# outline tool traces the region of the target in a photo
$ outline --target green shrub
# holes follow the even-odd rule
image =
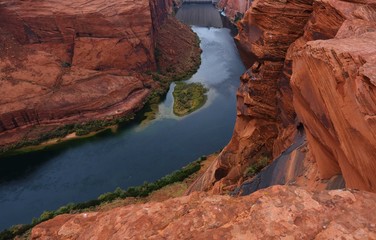
[[[235,14],[234,21],[236,23],[242,19],[244,15],[242,13],[238,12]]]
[[[35,146],[54,138],[62,138],[70,134],[75,132],[77,136],[84,136],[94,132],[97,132],[103,130],[108,127],[118,124],[126,122],[133,119],[135,115],[132,113],[127,116],[111,119],[95,120],[87,122],[74,124],[68,124],[57,128],[57,129],[42,134],[36,139],[28,140],[30,139],[23,139],[17,143],[7,147],[0,148],[0,155],[5,154],[12,150],[18,149],[29,146]]]
[[[247,168],[245,172],[245,176],[250,177],[252,177],[259,173],[263,168],[267,166],[269,162],[269,158],[266,156],[261,156],[256,162],[252,164]]]
[[[112,192],[105,193],[101,195],[96,199],[81,203],[70,203],[54,211],[45,211],[37,218],[33,218],[31,224],[14,226],[1,232],[0,235],[0,240],[11,239],[23,234],[27,231],[35,226],[40,223],[48,220],[58,215],[70,213],[74,211],[80,211],[101,205],[101,204],[111,202],[117,199],[123,199],[127,197],[146,197],[152,192],[162,188],[173,183],[182,181],[194,173],[200,170],[201,166],[201,162],[206,159],[206,156],[202,156],[197,160],[189,164],[181,169],[163,177],[162,178],[151,183],[146,182],[142,185],[133,187],[129,187],[126,191],[118,187]]]
[[[184,82],[177,82],[175,88],[173,92],[174,101],[173,108],[174,113],[179,116],[183,116],[188,114],[198,109],[204,105],[207,99],[205,94],[208,90],[200,83],[190,83],[188,84]]]
[[[61,65],[63,68],[67,68],[71,67],[71,63],[63,61],[62,63],[61,61]]]

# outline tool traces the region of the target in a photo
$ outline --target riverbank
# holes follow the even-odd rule
[[[34,218],[30,224],[21,225],[17,225],[0,232],[0,240],[14,239],[15,237],[19,237],[19,239],[28,239],[31,229],[38,224],[63,214],[73,214],[97,211],[96,212],[106,211],[114,208],[127,206],[131,204],[153,202],[158,201],[160,202],[170,198],[184,196],[189,186],[195,181],[197,177],[205,172],[218,154],[218,152],[207,157],[203,156],[179,170],[172,173],[152,183],[145,183],[141,186],[131,187],[126,190],[118,188],[113,192],[106,193],[101,195],[97,198],[83,203],[72,203],[61,207],[54,211],[44,211],[39,218]]]
[[[68,119],[68,123],[53,124],[29,126],[25,128],[15,129],[8,133],[3,133],[2,136],[10,139],[20,139],[15,142],[4,145],[0,147],[0,156],[20,153],[43,149],[46,147],[74,139],[87,138],[109,129],[115,129],[117,125],[127,123],[134,119],[135,114],[143,109],[151,108],[152,111],[145,111],[145,118],[153,119],[155,107],[162,100],[168,89],[171,82],[186,79],[193,75],[197,70],[201,63],[201,51],[197,35],[187,26],[179,22],[170,16],[161,27],[158,32],[155,54],[158,70],[155,72],[149,72],[143,77],[153,79],[150,87],[150,92],[144,99],[142,103],[137,103],[133,110],[129,111],[124,115],[119,115],[115,109],[111,111],[116,115],[109,115],[102,119],[96,119],[84,122],[75,123]]]
[[[209,89],[207,104],[198,111],[182,118],[173,115],[172,110],[173,100],[171,87],[167,95],[159,105],[159,112],[154,120],[143,126],[137,123],[138,116],[128,124],[120,125],[118,130],[114,135],[109,130],[92,137],[85,139],[72,140],[65,143],[54,145],[43,150],[15,156],[2,158],[2,167],[0,171],[0,211],[3,216],[0,220],[0,228],[4,229],[15,224],[29,222],[32,217],[38,216],[46,209],[55,209],[70,202],[82,202],[92,199],[105,192],[120,187],[124,189],[141,184],[145,181],[152,182],[159,178],[180,168],[199,156],[209,154],[222,148],[226,145],[232,134],[236,114],[235,105],[236,98],[235,93],[239,84],[237,80],[244,70],[233,41],[228,29],[202,28],[192,27],[200,38],[200,45],[203,50],[201,67],[187,82],[200,82]],[[25,210],[22,206],[29,206]]]

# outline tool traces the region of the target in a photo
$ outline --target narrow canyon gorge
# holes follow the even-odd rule
[[[237,27],[238,32],[234,40],[246,70],[241,76],[236,96],[236,121],[230,141],[221,151],[211,156],[201,171],[194,176],[179,197],[142,202],[118,203],[100,208],[63,214],[38,224],[16,239],[226,239],[376,239],[376,119],[376,1],[370,0],[220,0],[216,6],[221,15]],[[166,92],[171,81],[192,75],[200,63],[197,33],[201,38],[201,44],[214,45],[202,36],[216,28],[191,29],[174,18],[175,10],[192,3],[169,0],[83,1],[24,1],[4,0],[0,5],[0,145],[5,150],[19,147],[19,141],[38,140],[41,136],[64,125],[82,123],[95,120],[111,120],[132,115],[141,109],[156,92]],[[211,41],[221,39],[223,33],[214,30]],[[204,64],[210,56],[205,55],[205,50],[201,57]],[[220,63],[229,61],[224,53]]]

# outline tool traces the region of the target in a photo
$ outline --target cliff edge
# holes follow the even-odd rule
[[[229,191],[239,186],[247,179],[247,169],[265,158],[269,163],[286,155],[286,150],[296,143],[296,139],[302,136],[307,139],[303,144],[304,156],[296,157],[296,150],[290,154],[290,160],[280,168],[293,173],[280,174],[282,179],[270,181],[271,176],[262,178],[264,182],[271,182],[280,184],[293,183],[315,189],[330,189],[335,185],[370,191],[375,191],[376,180],[373,173],[376,169],[375,160],[375,143],[376,139],[374,118],[375,110],[375,73],[374,65],[375,57],[376,6],[373,1],[319,0],[296,0],[283,1],[255,0],[243,19],[238,23],[239,33],[236,40],[245,63],[249,68],[241,79],[241,85],[237,94],[237,118],[234,133],[230,142],[205,174],[191,187],[190,192],[203,190],[218,193]],[[341,179],[343,184],[330,184]],[[293,165],[304,167],[298,171]],[[260,183],[265,187],[269,185]]]
[[[166,201],[132,205],[125,207],[113,209],[109,211],[84,213],[73,215],[62,215],[35,227],[32,231],[30,238],[37,240],[58,239],[62,240],[89,239],[219,239],[275,239],[282,237],[289,239],[326,239],[355,237],[355,239],[376,239],[376,215],[373,207],[376,203],[376,195],[372,193],[343,190],[312,192],[299,188],[280,186],[276,186],[265,190],[261,190],[249,196],[233,198],[228,196],[210,195],[203,193],[196,193],[183,197],[171,199]]]
[[[237,94],[237,118],[233,136],[230,142],[208,168],[191,186],[186,196],[165,201],[131,205],[106,211],[62,215],[34,227],[31,233],[31,239],[193,239],[272,239],[276,238],[295,239],[376,239],[375,184],[375,151],[376,61],[376,4],[371,0],[255,0],[238,24],[239,32],[236,41],[248,69],[241,78],[241,84]],[[250,167],[262,166],[267,165],[259,174],[249,175]],[[215,195],[225,193],[248,196],[233,196]],[[235,1],[220,1],[226,5]],[[343,188],[340,190],[326,190],[324,189]]]

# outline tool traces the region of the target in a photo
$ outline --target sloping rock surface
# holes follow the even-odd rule
[[[171,199],[164,202],[155,202],[127,206],[103,212],[92,212],[73,215],[62,215],[37,226],[32,230],[31,239],[36,240],[59,239],[63,240],[106,239],[274,239],[278,238],[293,239],[376,239],[376,212],[374,208],[376,201],[376,195],[372,193],[344,190],[337,190],[317,192],[310,192],[297,187],[275,186],[244,197],[234,197],[214,195],[210,196],[204,193],[195,193],[189,196]]]
[[[376,109],[376,40],[376,25],[359,19],[354,21],[347,21],[334,39],[329,40],[308,42],[304,47],[293,56],[293,70],[292,81],[294,93],[294,105],[299,117],[306,127],[312,152],[319,166],[321,178],[329,178],[342,172],[348,187],[376,191],[376,177],[374,173],[376,169],[376,123],[375,119]],[[376,18],[376,7],[374,13]]]

